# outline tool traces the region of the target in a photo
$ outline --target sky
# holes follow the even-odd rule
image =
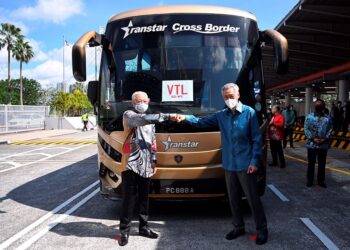
[[[87,31],[93,30],[98,31],[101,27],[105,27],[109,18],[113,15],[124,11],[146,7],[165,5],[183,5],[196,4],[205,5],[222,6],[240,9],[253,13],[257,17],[259,29],[275,28],[285,15],[297,4],[299,0],[203,0],[199,1],[189,0],[129,0],[125,1],[117,0],[17,0],[0,0],[0,23],[11,23],[21,28],[23,34],[33,47],[35,56],[28,64],[24,65],[23,76],[35,79],[45,87],[56,86],[56,83],[62,82],[63,76],[63,46],[65,57],[65,81],[69,84],[74,83],[71,66],[71,51],[72,45],[81,35]],[[5,48],[0,51],[0,79],[7,79],[7,52]],[[87,56],[88,72],[88,80],[94,79],[94,51],[90,49]],[[19,62],[12,60],[11,66],[12,78],[19,78]],[[68,42],[69,46],[64,46],[64,39]]]

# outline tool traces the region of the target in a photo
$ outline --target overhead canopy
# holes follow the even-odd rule
[[[327,79],[332,74],[346,74],[350,73],[350,0],[301,0],[286,16],[275,28],[287,38],[289,45],[289,72],[285,75],[277,75],[273,69],[273,51],[271,46],[267,46],[263,47],[263,52],[264,72],[266,88],[268,92],[273,92],[279,89],[304,86],[309,83],[322,79]],[[311,75],[312,77],[306,78]]]

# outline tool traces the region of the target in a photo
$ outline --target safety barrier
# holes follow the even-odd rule
[[[344,133],[346,132],[334,132],[333,130],[331,137],[330,145],[333,147],[339,148],[340,149],[344,149],[350,151],[350,132]],[[297,127],[294,129],[293,138],[296,141],[304,141],[307,139],[306,138],[303,127]]]

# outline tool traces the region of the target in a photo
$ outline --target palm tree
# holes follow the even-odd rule
[[[76,91],[74,90],[78,90],[82,93],[85,93],[86,92],[85,90],[85,86],[83,82],[75,82],[73,86],[73,90],[72,92]]]
[[[11,59],[11,52],[14,44],[17,39],[23,37],[21,34],[21,29],[17,27],[14,25],[7,23],[3,23],[1,24],[0,35],[0,49],[7,47],[8,55],[8,82],[9,98],[9,102],[11,105],[12,91],[12,87],[10,83],[11,79],[11,65],[10,67]]]
[[[23,105],[23,93],[22,74],[22,66],[23,62],[27,64],[33,57],[34,55],[33,49],[32,48],[28,42],[23,40],[23,38],[18,38],[14,45],[13,50],[13,56],[16,60],[20,62],[20,105]]]

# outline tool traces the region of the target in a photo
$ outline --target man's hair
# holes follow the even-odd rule
[[[272,108],[275,108],[279,113],[280,111],[280,106],[278,105],[273,105]]]
[[[315,106],[317,102],[318,103],[322,103],[320,104],[323,105],[324,109],[326,105],[324,100],[320,99],[317,99],[315,102]]]
[[[224,91],[230,88],[234,88],[238,93],[239,91],[239,86],[237,84],[233,83],[227,83],[222,87],[221,91],[223,95],[223,93]]]
[[[147,93],[146,93],[142,91],[137,91],[133,93],[132,96],[132,101],[134,101],[135,100],[137,95],[145,95],[148,99],[148,97]]]

